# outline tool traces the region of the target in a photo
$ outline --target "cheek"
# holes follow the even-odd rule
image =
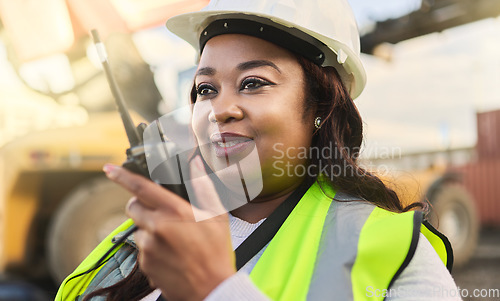
[[[296,91],[297,94],[290,94],[286,102],[278,106],[269,108],[266,119],[262,119],[262,122],[268,122],[266,129],[268,138],[265,142],[268,156],[279,156],[282,154],[276,151],[277,148],[281,150],[289,151],[290,157],[295,157],[295,153],[306,148],[310,147],[314,130],[314,119],[310,113],[305,116],[305,106],[300,93]],[[294,99],[296,101],[289,101]]]
[[[266,106],[259,116],[257,122],[263,125],[262,130],[274,137],[279,137],[279,140],[291,141],[300,140],[304,137],[308,137],[312,135],[313,129],[313,118],[309,116],[304,116],[304,107],[302,103],[297,100],[296,102],[286,101],[281,104]]]
[[[193,108],[191,124],[202,157],[212,170],[217,170],[217,168],[213,163],[211,159],[213,157],[211,151],[211,146],[209,134],[209,128],[214,125],[209,121],[208,117],[211,110],[211,106],[209,102],[200,102],[194,104]]]
[[[209,105],[195,103],[192,114],[192,118],[191,123],[193,131],[197,140],[200,145],[208,143],[209,139],[207,130],[209,126],[208,114],[210,113]]]

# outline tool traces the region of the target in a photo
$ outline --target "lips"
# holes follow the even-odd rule
[[[223,133],[216,133],[211,135],[210,139],[215,149],[215,153],[217,157],[223,157],[234,156],[238,154],[242,153],[251,145],[253,145],[253,140],[249,137],[235,133],[225,132]]]

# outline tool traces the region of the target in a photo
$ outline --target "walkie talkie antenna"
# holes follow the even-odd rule
[[[133,147],[141,145],[143,140],[136,128],[127,108],[126,104],[116,82],[115,78],[113,77],[108,59],[106,50],[103,43],[100,39],[98,31],[95,29],[91,30],[91,34],[95,44],[99,58],[101,62],[110,87],[112,93],[121,116],[124,127],[131,147]]]

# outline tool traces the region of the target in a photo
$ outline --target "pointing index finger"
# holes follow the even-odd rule
[[[137,197],[142,204],[154,210],[157,209],[167,209],[171,211],[180,213],[185,211],[189,205],[184,200],[174,193],[149,180],[142,176],[131,172],[119,166],[107,164],[102,168],[108,178],[126,189]]]

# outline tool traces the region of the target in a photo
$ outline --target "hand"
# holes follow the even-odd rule
[[[223,281],[235,273],[235,257],[232,249],[227,214],[211,218],[212,213],[193,207],[184,199],[143,177],[132,173],[118,166],[107,165],[103,168],[108,177],[135,195],[129,202],[127,206],[127,214],[132,218],[139,229],[135,234],[135,240],[139,250],[139,262],[141,270],[149,277],[151,284],[161,289],[165,297],[169,300],[202,300],[217,286]],[[200,157],[196,157],[192,161],[190,166],[192,177],[197,182],[194,186],[196,197],[200,199],[209,200],[206,209],[221,205],[212,183],[206,176]],[[195,215],[199,217],[204,215],[208,218],[199,222],[195,222]]]

